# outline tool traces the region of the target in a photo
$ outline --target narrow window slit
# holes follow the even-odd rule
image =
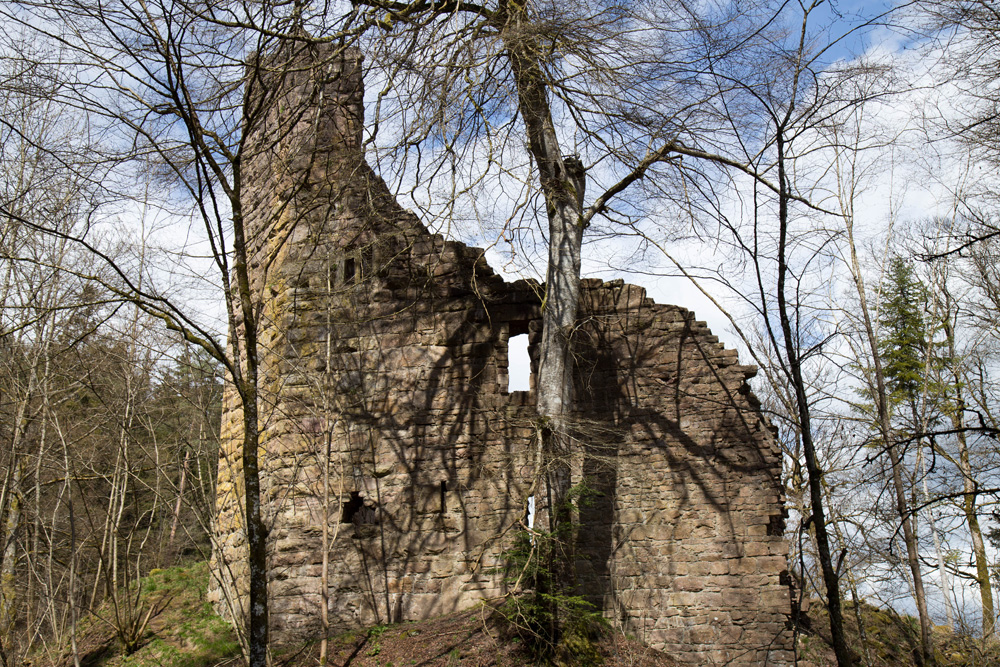
[[[508,392],[521,391],[529,391],[531,371],[530,364],[530,358],[528,350],[528,333],[511,336],[508,341]]]

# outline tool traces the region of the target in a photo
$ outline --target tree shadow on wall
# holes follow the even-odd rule
[[[755,508],[741,498],[740,489],[747,484],[764,482],[778,491],[780,482],[761,448],[768,440],[761,431],[768,428],[749,393],[744,373],[729,368],[735,360],[720,354],[720,346],[682,309],[653,305],[615,309],[622,299],[590,299],[589,312],[576,336],[579,411],[588,419],[579,436],[586,450],[581,473],[595,492],[590,502],[580,508],[576,547],[578,580],[590,602],[614,612],[623,622],[644,613],[641,589],[662,587],[678,574],[678,562],[689,562],[696,556],[684,542],[712,540],[726,558],[741,557],[745,535],[742,511]],[[665,318],[677,324],[662,328],[655,325]]]
[[[270,428],[311,439],[311,457],[301,457],[294,471],[281,480],[280,498],[272,512],[275,550],[279,549],[289,515],[312,516],[312,523],[297,530],[315,546],[322,521],[338,522],[328,567],[335,624],[384,623],[411,617],[443,614],[457,609],[462,595],[493,587],[499,535],[522,518],[517,443],[512,440],[525,431],[499,384],[500,361],[510,325],[499,317],[523,318],[539,305],[532,290],[513,290],[482,267],[481,251],[422,232],[396,237],[355,235],[369,244],[350,247],[326,247],[310,242],[311,263],[299,264],[293,283],[303,286],[301,302],[285,329],[290,332],[285,375],[299,380],[282,383]],[[302,571],[315,572],[321,548],[298,546],[311,562],[276,567],[272,579],[302,580]],[[375,200],[379,211],[408,219],[390,227],[415,229],[419,222],[392,202]],[[307,578],[297,586],[286,586],[280,595],[320,597]],[[322,493],[313,473],[327,464],[335,472]],[[324,465],[320,430],[329,434],[331,457]],[[310,276],[332,276],[321,290],[310,284]]]

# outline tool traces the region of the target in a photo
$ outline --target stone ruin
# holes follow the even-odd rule
[[[262,509],[268,528],[271,634],[278,643],[315,638],[320,626],[323,550],[328,552],[328,611],[334,629],[424,619],[504,596],[503,552],[524,524],[534,472],[534,391],[508,391],[508,344],[512,336],[527,333],[534,381],[541,324],[540,286],[532,281],[505,282],[488,267],[482,250],[429,233],[415,215],[401,207],[364,159],[361,56],[316,48],[262,82],[278,93],[260,124],[248,134],[241,184],[252,259],[253,288],[261,303],[261,449]],[[755,374],[684,308],[653,303],[641,286],[585,278],[576,340],[576,450],[572,462],[574,483],[586,479],[593,495],[577,512],[576,571],[580,592],[601,608],[612,623],[683,662],[748,665],[792,664],[780,450],[746,381]],[[246,605],[247,579],[240,450],[242,427],[235,391],[226,391],[218,481],[212,599],[220,610]],[[544,513],[544,489],[538,489],[540,515]]]

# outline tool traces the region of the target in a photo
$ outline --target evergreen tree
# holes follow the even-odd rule
[[[948,361],[942,353],[942,344],[933,340],[933,324],[927,316],[929,296],[926,286],[915,273],[912,264],[901,256],[892,256],[886,276],[879,287],[880,307],[878,320],[881,332],[878,346],[889,396],[893,419],[910,420],[907,424],[897,424],[897,429],[915,436],[937,421],[944,410],[947,391],[938,378]]]

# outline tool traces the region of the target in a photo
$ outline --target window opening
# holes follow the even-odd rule
[[[346,502],[342,504],[342,513],[340,523],[345,524],[365,525],[376,523],[376,513],[374,507],[366,505],[365,500],[361,497],[360,492],[355,491],[350,493],[350,499]]]
[[[354,281],[356,273],[356,260],[352,257],[344,259],[343,281],[345,285],[352,283]]]
[[[508,341],[508,392],[530,390],[530,378],[531,374],[530,357],[528,350],[528,333],[511,336]]]
[[[440,499],[440,513],[444,515],[447,511],[447,481],[441,481],[439,489]]]
[[[533,528],[535,516],[535,499],[534,495],[528,496],[527,507],[527,513],[526,522],[529,530]]]

